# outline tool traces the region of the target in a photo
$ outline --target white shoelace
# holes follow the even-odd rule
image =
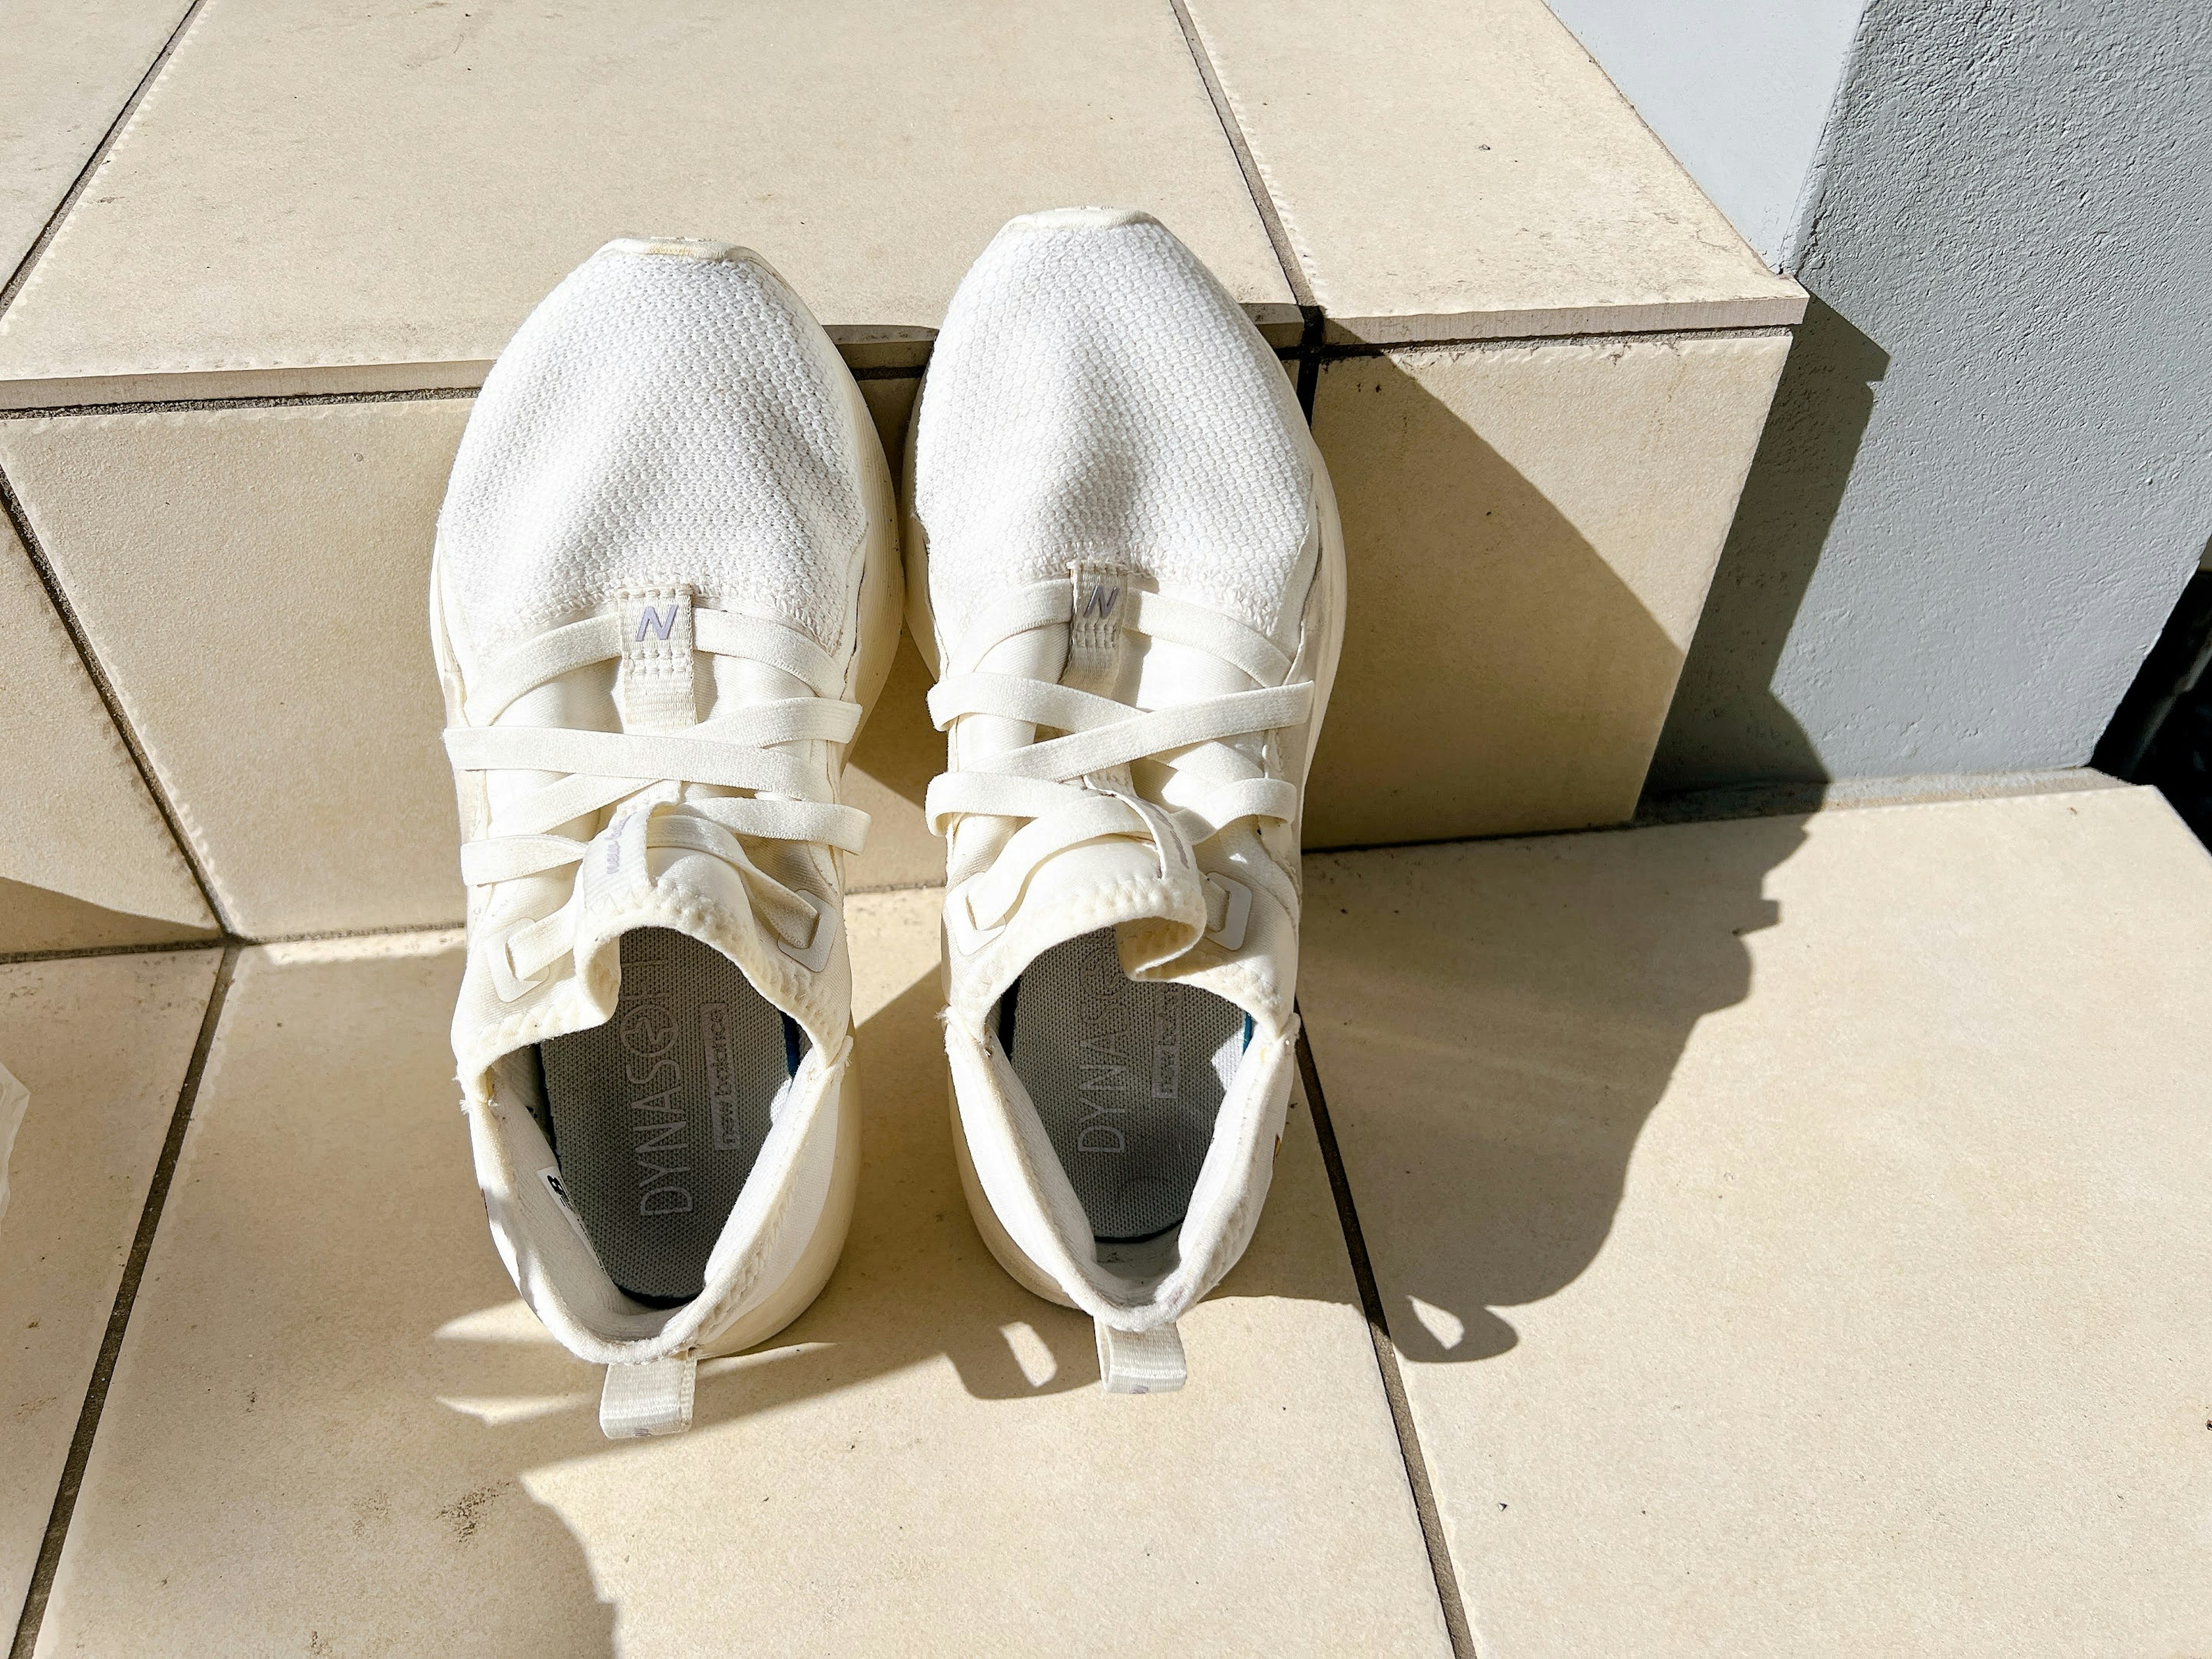
[[[526,770],[564,774],[499,813],[499,829],[462,847],[462,877],[473,888],[580,865],[591,843],[552,832],[559,826],[616,807],[613,823],[643,815],[644,847],[679,848],[720,858],[744,878],[759,917],[804,961],[830,926],[817,903],[769,877],[751,860],[738,837],[821,843],[857,854],[864,842],[869,816],[831,800],[827,775],[781,747],[809,741],[850,742],[862,717],[859,705],[837,700],[842,667],[805,636],[774,623],[734,613],[694,609],[696,650],[766,664],[798,678],[817,695],[758,703],[674,732],[610,732],[556,727],[497,727],[489,724],[522,696],[574,670],[623,655],[623,622],[611,614],[554,629],[514,649],[471,689],[465,713],[472,724],[445,731],[447,751],[458,771]],[[504,964],[520,984],[532,981],[572,948],[582,881],[556,913],[512,930],[503,942]],[[750,796],[684,799],[686,784],[755,791]]]
[[[1312,709],[1313,683],[1281,684],[1293,659],[1259,631],[1199,605],[1132,588],[1120,599],[1121,630],[1212,653],[1243,672],[1255,687],[1146,710],[1081,690],[1018,675],[978,671],[976,665],[1000,643],[1030,629],[1072,623],[1075,586],[1058,579],[1014,590],[987,604],[966,629],[965,642],[927,698],[933,721],[941,731],[969,716],[996,716],[1065,734],[963,766],[932,781],[925,802],[930,831],[944,836],[956,816],[972,813],[1030,820],[1012,835],[989,868],[963,883],[956,896],[976,928],[986,934],[1006,923],[1038,865],[1059,853],[1103,836],[1139,836],[1155,842],[1164,870],[1195,871],[1193,848],[1243,817],[1292,821],[1299,810],[1297,787],[1275,776],[1233,741],[1304,724]],[[1172,770],[1157,803],[1136,793],[1127,769],[1145,760],[1164,762]]]

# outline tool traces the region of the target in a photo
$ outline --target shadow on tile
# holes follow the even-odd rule
[[[1698,1020],[1742,1000],[1751,986],[1744,936],[1777,925],[1779,908],[1763,896],[1764,878],[1802,844],[1802,818],[1773,818],[1534,841],[1310,856],[1303,1006],[1396,1346],[1415,1362],[1471,1363],[1507,1352],[1519,1338],[1503,1310],[1545,1299],[1574,1281],[1595,1259],[1613,1227],[1638,1139]]]
[[[443,1044],[456,953],[324,962],[252,950],[242,959],[94,1449],[42,1638],[56,1651],[380,1650],[539,1655],[698,1652],[775,1608],[779,1647],[822,1651],[1025,1650],[1096,1624],[1103,1595],[1120,1628],[1178,1630],[1193,1650],[1431,1650],[1436,1598],[1309,1121],[1297,1113],[1282,1147],[1274,1195],[1246,1265],[1185,1323],[1200,1385],[1148,1401],[1098,1397],[1089,1322],[1027,1295],[991,1262],[964,1209],[951,1148],[935,994],[935,893],[855,899],[854,934],[868,939],[858,1040],[865,1154],[856,1224],[836,1274],[815,1307],[767,1348],[702,1366],[695,1430],[672,1440],[607,1443],[594,1421],[599,1374],[561,1352],[514,1297],[486,1237]],[[1002,1571],[1038,1552],[1111,1565],[1112,1593],[1079,1577]],[[1279,1586],[1259,1607],[1238,1587]]]
[[[467,1325],[529,1329],[514,1304],[447,1329],[445,1374],[472,1389],[514,1387],[508,1401],[442,1401],[484,1419],[483,1451],[574,1534],[601,1594],[617,1604],[621,1651],[688,1651],[709,1607],[777,1603],[826,1624],[794,1647],[828,1651],[968,1651],[1055,1645],[1098,1622],[1185,1630],[1194,1651],[1419,1651],[1430,1647],[1435,1602],[1309,1121],[1301,1111],[1286,1135],[1274,1199],[1246,1264],[1186,1322],[1196,1374],[1185,1394],[1133,1403],[1100,1397],[1089,1320],[1027,1295],[991,1261],[966,1212],[951,1150],[933,974],[925,974],[861,1023],[858,1034],[865,1157],[854,1233],[821,1300],[767,1349],[702,1366],[695,1429],[681,1440],[608,1446],[592,1423],[597,1378],[538,1343],[500,1356],[468,1338]],[[1008,1568],[1039,1553],[1077,1552],[1122,1588],[1109,1593],[1077,1576]],[[1313,1583],[1255,1610],[1242,1587],[1304,1567]],[[722,1536],[704,1547],[671,1540],[670,1516],[714,1515]],[[568,1392],[547,1398],[551,1370]],[[531,1420],[494,1420],[519,1406]]]
[[[0,954],[107,949],[119,946],[166,945],[220,938],[214,931],[158,918],[112,910],[67,894],[0,878]]]
[[[1322,369],[1313,423],[1339,495],[1349,563],[1349,605],[1341,672],[1315,762],[1306,829],[1309,846],[1337,848],[1589,827],[1629,818],[1667,710],[1779,357],[1779,343],[1765,339],[1689,344],[1595,343],[1440,349],[1334,360]]]
[[[1890,358],[1883,349],[1816,295],[1796,334],[1655,755],[1646,790],[1657,798],[1756,781],[1826,781],[1830,775],[1815,744],[1772,686],[1844,498]]]
[[[750,1418],[944,1358],[951,1360],[966,1392],[978,1400],[1005,1400],[1064,1392],[1097,1380],[1089,1320],[1030,1297],[991,1263],[967,1216],[951,1150],[941,1072],[936,1067],[938,994],[933,975],[919,980],[857,1028],[855,1067],[863,1114],[863,1161],[854,1226],[838,1268],[821,1297],[799,1320],[759,1351],[704,1363],[699,1379],[695,1431]],[[481,1328],[497,1343],[514,1328],[550,1354],[550,1342],[517,1304],[503,1319],[493,1309],[442,1328],[440,1336],[466,1345],[454,1356],[474,1390],[496,1384],[501,1362],[470,1339]],[[575,1393],[561,1422],[501,1434],[504,1452],[524,1460],[577,1450],[574,1431],[596,1411],[596,1394]],[[541,1370],[534,1353],[514,1379],[526,1389]],[[574,1380],[596,1384],[597,1374],[560,1362]]]

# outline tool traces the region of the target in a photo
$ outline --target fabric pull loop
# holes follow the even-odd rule
[[[641,732],[672,732],[688,730],[696,722],[694,668],[696,646],[692,596],[689,588],[673,586],[624,597],[620,611],[622,629],[618,690],[624,731]]]
[[[1139,1334],[1117,1329],[1102,1321],[1096,1322],[1096,1337],[1103,1391],[1111,1394],[1140,1395],[1176,1391],[1183,1387],[1186,1376],[1185,1355],[1176,1326],[1171,1322]]]
[[[1060,684],[1100,696],[1111,696],[1120,674],[1124,622],[1131,571],[1120,566],[1079,560],[1071,564],[1071,617],[1066,665]]]
[[[599,1424],[605,1438],[617,1440],[678,1434],[690,1429],[693,1416],[697,1358],[684,1355],[639,1364],[610,1365],[607,1369],[599,1411]]]

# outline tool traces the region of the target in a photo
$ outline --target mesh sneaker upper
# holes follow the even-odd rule
[[[691,586],[703,603],[770,617],[836,650],[849,601],[849,561],[866,525],[854,453],[839,415],[839,392],[805,313],[770,270],[750,258],[642,257],[614,245],[571,273],[521,326],[487,380],[459,450],[438,529],[450,596],[474,645],[495,652],[588,611],[619,589],[647,583]]]
[[[915,507],[929,537],[931,599],[941,628],[956,638],[975,604],[1004,587],[1065,576],[1072,561],[1090,558],[1134,569],[1273,636],[1304,594],[1289,592],[1308,538],[1310,485],[1301,417],[1286,375],[1240,309],[1191,252],[1157,222],[1139,216],[1107,223],[1066,215],[1013,222],[988,248],[957,289],[933,354],[916,438]]]

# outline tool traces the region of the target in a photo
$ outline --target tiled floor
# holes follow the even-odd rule
[[[8,1202],[0,1214],[0,1627],[22,1603],[128,1255],[216,979],[219,951],[204,950],[0,966],[0,1060],[29,1091],[29,1104],[8,1163]]]
[[[1304,1000],[1333,1123],[1475,1652],[1515,1659],[1560,1654],[2190,1653],[2212,1649],[2212,1599],[2203,1592],[2212,1174],[2212,863],[2150,792],[2112,789],[1311,859]],[[38,1653],[1448,1653],[1430,1560],[1309,1109],[1296,1109],[1266,1219],[1248,1261],[1187,1323],[1194,1381],[1182,1395],[1128,1401],[1099,1395],[1087,1328],[1007,1282],[972,1233],[951,1164],[936,1031],[934,896],[919,891],[853,901],[866,1156],[854,1235],[824,1297],[772,1347],[702,1370],[698,1428],[681,1440],[613,1448],[593,1425],[594,1380],[535,1330],[488,1247],[442,1044],[456,963],[451,936],[405,935],[241,951],[46,1605]],[[70,1266],[38,1328],[70,1387],[0,1439],[11,1484],[0,1540],[18,1585],[36,1547],[91,1354],[216,967],[205,951],[17,967],[0,1003],[0,1054],[34,1087],[15,1208],[0,1226],[0,1314],[15,1307],[16,1254],[66,1216]],[[107,1145],[62,1132],[52,1102],[108,1109]],[[99,1205],[52,1202],[96,1170]]]
[[[702,1368],[697,1428],[682,1440],[616,1448],[598,1434],[594,1376],[553,1347],[516,1301],[484,1236],[444,1042],[459,959],[441,939],[248,951],[241,957],[46,1614],[40,1652],[412,1652],[570,1654],[975,1652],[1444,1653],[1443,1629],[1388,1409],[1308,1120],[1296,1121],[1262,1235],[1234,1279],[1184,1327],[1202,1387],[1146,1402],[1098,1395],[1088,1322],[1029,1297],[990,1262],[967,1217],[951,1153],[936,1030],[936,895],[864,895],[853,903],[866,1160],[856,1228],[829,1292],[768,1351]]]
[[[2212,862],[2154,792],[2118,789],[1310,860],[1304,1005],[1480,1654],[2190,1654],[2212,1651],[2212,1579],[2206,1572],[2212,1417]]]
[[[110,126],[187,9],[190,0],[12,0],[7,20],[9,49],[0,60],[0,283],[38,239]]]

